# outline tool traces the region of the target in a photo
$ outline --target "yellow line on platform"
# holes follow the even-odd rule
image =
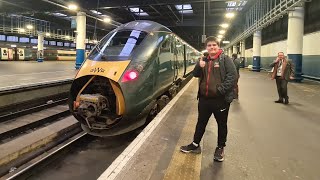
[[[170,163],[166,171],[166,173],[164,177],[164,180],[200,180],[200,175],[202,154],[184,153],[180,151],[180,146],[183,145],[190,143],[193,136],[197,120],[197,108],[193,108],[189,113],[188,118],[186,124],[183,129],[177,144],[175,148],[175,151],[173,155]]]

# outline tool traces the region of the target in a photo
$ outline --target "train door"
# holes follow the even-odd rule
[[[14,60],[15,54],[15,53],[14,49],[8,49],[8,60]]]
[[[173,74],[172,64],[174,60],[173,57],[173,52],[171,48],[171,36],[167,34],[166,36],[165,34],[159,38],[163,37],[164,39],[160,45],[158,57],[158,78],[159,76],[158,82],[160,82],[159,86],[164,87],[166,87],[172,84]]]
[[[17,53],[18,60],[25,60],[25,50],[21,48],[18,48]]]
[[[177,37],[173,37],[172,46],[173,51],[174,55],[172,66],[174,76],[173,81],[177,81],[176,80],[178,76],[177,62],[178,60],[178,52],[177,43],[178,45]]]
[[[13,48],[12,49],[12,57],[14,58],[11,58],[15,61],[18,61],[19,59],[18,49],[15,47]]]
[[[175,53],[176,52],[175,56],[176,58],[175,65],[175,69],[176,79],[181,78],[183,77],[184,73],[184,48],[183,43],[179,40],[177,38],[176,43],[176,49]]]
[[[8,60],[9,59],[8,56],[8,48],[1,48],[1,59],[4,60]]]

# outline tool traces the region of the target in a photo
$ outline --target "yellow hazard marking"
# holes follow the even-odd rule
[[[83,64],[76,77],[77,78],[84,76],[91,75],[97,75],[106,77],[114,81],[118,82],[123,73],[129,64],[130,62],[130,60],[122,61],[95,61],[87,59],[84,64]]]
[[[197,114],[196,109],[195,107],[195,112],[191,112],[191,117],[189,114],[186,124],[183,129],[177,144],[175,148],[175,151],[173,155],[170,163],[166,171],[166,173],[164,177],[164,180],[200,180],[200,175],[202,154],[184,153],[180,151],[180,146],[183,145],[190,143],[190,138],[194,133],[196,125],[197,119],[195,115],[193,114]]]
[[[111,80],[109,80],[110,83],[116,96],[116,111],[117,115],[123,115],[125,111],[125,103],[123,94],[119,85],[119,84]]]

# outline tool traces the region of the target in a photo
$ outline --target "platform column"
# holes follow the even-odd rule
[[[241,53],[240,58],[241,60],[240,67],[243,68],[245,67],[245,40],[241,41],[240,42],[240,51]]]
[[[261,31],[256,31],[253,36],[253,67],[252,71],[260,72],[260,68],[261,68],[260,64],[261,60]]]
[[[76,63],[75,68],[78,69],[80,68],[85,58],[85,48],[86,30],[86,14],[83,12],[79,12],[78,11],[76,20],[77,24],[77,28],[76,45]]]
[[[233,45],[233,54],[238,54],[237,45]]]
[[[38,41],[37,50],[38,48],[37,53],[37,61],[39,62],[43,62],[44,58],[43,56],[44,54],[44,36],[42,32],[38,32]]]
[[[302,75],[302,57],[303,45],[304,25],[304,7],[295,7],[294,11],[289,11],[288,18],[288,33],[287,48],[288,58],[291,59],[294,65],[295,74],[294,79],[297,82],[301,82],[303,78]]]
[[[231,57],[232,53],[232,47],[229,47],[228,50],[228,56]]]

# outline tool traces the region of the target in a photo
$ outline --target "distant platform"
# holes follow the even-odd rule
[[[26,86],[36,84],[62,80],[71,79],[75,77],[77,71],[75,68],[75,62],[63,61],[46,61],[42,62],[30,61],[22,61],[24,62],[16,61],[0,61],[0,89],[4,89],[22,86]]]

